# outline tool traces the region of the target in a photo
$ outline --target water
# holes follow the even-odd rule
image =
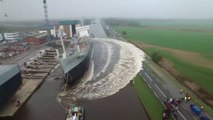
[[[76,87],[72,87],[67,90],[67,95],[63,97],[62,101],[67,100],[64,102],[74,102],[72,101],[66,101],[73,97],[75,97],[79,100],[91,100],[103,98],[114,94],[127,85],[134,77],[140,70],[142,66],[142,62],[144,59],[144,53],[139,49],[133,45],[129,43],[124,42],[113,39],[100,38],[96,38],[94,41],[94,64],[93,68],[89,68],[94,70],[88,74],[94,76],[89,79],[83,78],[81,82],[76,85]],[[68,103],[71,104],[73,103]]]
[[[94,52],[93,61],[87,73],[81,81],[76,85],[71,87],[67,92],[68,94],[63,97],[62,101],[68,99],[68,102],[73,102],[70,100],[73,96],[82,102],[81,104],[85,105],[86,109],[91,109],[98,108],[98,106],[93,106],[98,99],[107,97],[106,99],[101,99],[105,103],[109,103],[105,100],[109,99],[107,96],[110,96],[116,93],[126,86],[134,77],[142,67],[142,62],[144,59],[144,53],[133,45],[128,43],[110,39],[100,39],[96,38],[94,44]],[[43,84],[32,96],[29,100],[24,106],[15,116],[12,120],[64,120],[66,116],[64,108],[59,103],[57,99],[58,94],[63,90],[64,84],[62,80],[62,71],[59,66],[47,79]],[[121,94],[126,94],[124,105],[128,104],[128,102],[132,100],[137,101],[138,99],[136,95],[130,99],[127,99],[129,93],[127,88],[126,90],[127,92]],[[142,108],[137,108],[136,112],[131,112],[133,116],[139,115],[141,111],[139,110]],[[111,97],[113,98],[112,102],[115,98],[117,102],[122,99],[122,98],[119,94],[118,97]],[[89,112],[91,113],[87,115],[88,118],[93,118],[91,117],[98,113],[93,113]],[[142,105],[138,102],[134,105],[136,109],[136,107]],[[110,102],[112,108],[116,103]],[[127,109],[126,112],[129,110],[133,109]],[[58,77],[60,79],[54,79]],[[91,102],[93,105],[90,106]],[[135,102],[130,103],[134,104]],[[111,109],[110,107],[108,111]],[[138,118],[142,118],[141,116]]]
[[[45,81],[42,85],[32,96],[23,107],[14,117],[12,120],[64,120],[66,116],[65,111],[58,103],[57,99],[56,101],[57,93],[58,95],[60,91],[61,93],[64,84],[62,80],[58,80],[54,78],[61,77],[63,76],[62,69],[59,67],[55,69],[55,70]]]

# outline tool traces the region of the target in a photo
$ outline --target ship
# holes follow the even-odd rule
[[[81,106],[72,106],[74,107],[70,107],[68,110],[67,116],[66,120],[84,120],[85,112],[84,108]]]
[[[59,62],[59,63],[63,70],[65,76],[65,80],[66,84],[70,85],[77,82],[77,80],[83,76],[86,71],[87,71],[92,60],[93,46],[92,36],[89,33],[89,26],[82,26],[76,28],[76,33],[77,33],[72,39],[68,40],[63,40],[63,31],[61,31],[60,38],[63,51],[62,55],[60,55],[60,53],[58,49],[56,51],[57,55],[57,59]],[[65,43],[66,41],[66,45]]]

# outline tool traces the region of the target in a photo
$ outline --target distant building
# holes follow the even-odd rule
[[[51,26],[50,27],[50,31],[52,36],[55,37],[59,37],[59,33],[58,35],[59,31],[57,30],[61,29],[64,33],[63,32],[64,37],[69,38],[74,37],[72,36],[76,34],[76,26],[80,25],[81,21],[80,23],[80,20],[63,20],[65,21],[60,21],[55,23]],[[43,27],[39,30],[39,33],[47,33],[46,29],[47,28]]]
[[[12,33],[4,33],[4,36],[5,40],[12,40],[10,41],[15,40],[22,40],[24,36],[22,36],[24,35],[18,32],[14,32]]]
[[[3,39],[3,36],[0,32],[0,41],[4,40]]]
[[[69,38],[73,37],[76,33],[76,25],[79,24],[80,24],[80,20],[66,20],[62,21],[59,21],[59,25],[54,26],[55,31],[57,32],[58,29],[62,29],[65,34],[66,34],[67,38]]]
[[[88,24],[87,26],[77,27],[76,28],[77,33],[76,31],[77,36],[83,37],[86,36],[88,37],[89,35],[89,28],[90,28]]]
[[[56,22],[53,24],[49,26],[51,36],[56,37],[56,38],[59,37],[59,31],[57,30],[61,29],[64,33],[63,34],[64,37],[69,38],[70,38],[77,34],[76,31],[76,27],[81,26],[81,21],[79,20],[62,20],[64,21],[60,21]],[[47,29],[46,31],[47,27],[46,26],[42,26],[39,31],[39,33],[47,33]]]
[[[9,99],[17,90],[21,84],[22,82],[21,74],[20,73],[19,66],[17,65],[0,65],[0,109],[6,104]]]
[[[33,45],[40,45],[45,43],[46,41],[47,43],[47,32],[43,32],[38,34],[37,35],[31,36],[26,37],[24,40],[26,42]]]

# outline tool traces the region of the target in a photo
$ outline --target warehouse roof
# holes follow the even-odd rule
[[[47,37],[47,33],[45,32],[43,33],[37,34],[35,37],[39,39],[42,38]]]
[[[13,65],[15,64],[11,65],[0,65],[0,85],[1,85],[11,78],[18,73],[19,73],[19,69],[18,65]]]

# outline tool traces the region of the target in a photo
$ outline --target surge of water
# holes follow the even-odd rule
[[[113,39],[101,38],[102,39],[97,38],[93,41],[96,42],[103,42],[103,44],[107,46],[107,50],[106,50],[108,54],[106,60],[107,60],[102,70],[95,75],[94,72],[94,63],[90,66],[88,71],[82,79],[81,82],[67,90],[66,95],[62,97],[64,100],[68,100],[70,98],[74,96],[78,99],[96,99],[106,97],[114,94],[127,85],[136,75],[140,70],[142,66],[142,60],[143,62],[145,56],[143,51],[142,51],[136,47],[132,44]],[[111,63],[112,59],[113,51],[113,47],[115,47],[116,46],[112,44],[116,44],[119,48],[120,49],[119,53],[120,53],[118,58],[117,63]],[[114,64],[112,71],[113,72],[108,72],[108,67],[110,64]],[[104,72],[108,73],[103,75],[100,74]],[[102,77],[97,77],[97,76],[101,76]]]

